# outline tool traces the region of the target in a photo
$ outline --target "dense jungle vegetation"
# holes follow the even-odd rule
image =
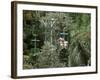
[[[37,11],[32,11],[24,10],[23,13],[23,61],[23,68],[26,69],[41,68],[45,68],[64,67],[69,67],[86,66],[90,66],[91,64],[91,27],[90,23],[91,25],[90,19],[91,21],[91,15],[87,13],[77,13],[59,12],[55,12]]]

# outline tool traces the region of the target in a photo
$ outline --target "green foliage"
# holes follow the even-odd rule
[[[69,66],[82,66],[80,65],[84,66],[83,65],[85,66],[89,64],[91,64],[87,62],[89,61],[91,56],[89,55],[91,55],[90,52],[90,41],[91,43],[90,39],[91,41],[90,35],[91,37],[90,29],[91,31],[90,26],[90,15],[88,14],[78,14],[76,17],[76,19],[74,15],[75,20],[73,24],[77,24],[76,25],[72,25],[72,29],[70,29],[70,34],[71,32],[70,37],[70,42],[71,42],[69,46],[69,54],[70,52],[69,61]]]
[[[23,69],[31,69],[32,67],[31,63],[30,65],[29,62],[29,56],[25,55],[23,57]]]
[[[24,10],[23,13],[23,50],[24,60],[23,64],[24,64],[23,68],[25,69],[40,68],[45,68],[62,67],[67,67],[80,66],[84,66],[91,65],[91,27],[91,20],[90,22],[91,17],[90,14],[86,13],[73,13],[55,12],[37,11],[30,11]],[[58,39],[61,37],[60,33],[61,33],[64,32],[68,33],[68,35],[63,37],[68,41],[68,49],[59,47]],[[35,41],[36,40],[38,41]]]
[[[64,67],[63,63],[60,63],[59,60],[58,56],[60,55],[56,52],[56,47],[53,45],[50,44],[52,43],[46,42],[42,48],[41,50],[41,54],[39,56],[37,66],[38,64],[38,68],[49,68],[60,67]]]

